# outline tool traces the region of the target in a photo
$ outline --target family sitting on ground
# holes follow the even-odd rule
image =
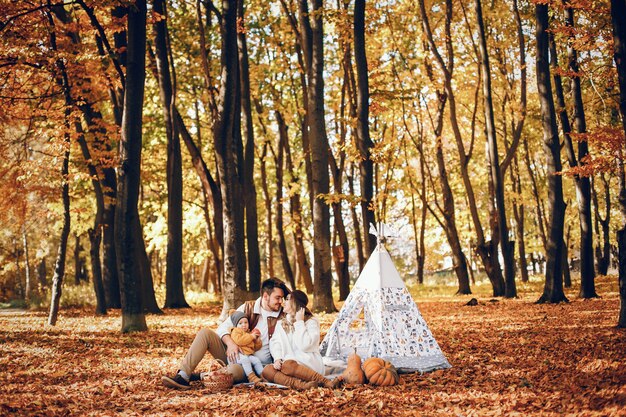
[[[245,302],[222,323],[216,331],[205,328],[198,332],[188,351],[180,363],[178,371],[174,377],[163,376],[162,380],[165,386],[183,390],[190,389],[190,381],[200,380],[200,373],[193,373],[207,351],[215,358],[228,363],[228,370],[233,376],[235,383],[248,381],[254,383],[259,383],[263,380],[297,389],[306,389],[320,386],[334,388],[342,383],[341,377],[331,380],[324,377],[324,365],[319,351],[320,333],[319,322],[307,307],[308,297],[304,292],[297,290],[291,292],[282,281],[276,278],[269,278],[262,283],[261,295],[257,300]]]

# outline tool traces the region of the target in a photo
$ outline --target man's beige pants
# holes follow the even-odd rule
[[[208,351],[215,359],[219,359],[227,363],[226,347],[216,332],[207,328],[204,328],[198,332],[188,351],[180,364],[179,369],[183,371],[190,376]],[[243,368],[238,364],[227,365],[229,372],[233,375],[235,383],[245,381],[246,379]]]

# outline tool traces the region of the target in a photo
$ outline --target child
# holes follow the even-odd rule
[[[260,359],[254,356],[254,352],[258,350],[262,347],[262,342],[260,336],[260,332],[256,329],[249,331],[249,321],[243,312],[235,311],[230,317],[233,324],[230,335],[233,340],[240,348],[243,353],[239,353],[239,358],[237,363],[241,364],[250,383],[257,383],[263,381],[257,376],[262,374],[263,366]]]

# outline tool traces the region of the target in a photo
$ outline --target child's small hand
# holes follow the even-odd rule
[[[278,359],[274,361],[273,365],[274,369],[278,370],[279,371],[281,370],[283,361],[280,359]]]

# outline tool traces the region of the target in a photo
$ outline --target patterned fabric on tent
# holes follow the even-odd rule
[[[369,259],[338,315],[320,346],[320,350],[326,363],[336,366],[338,361],[343,361],[356,350],[363,359],[370,357],[379,357],[389,361],[402,372],[426,372],[438,369],[445,369],[451,366],[445,357],[423,318],[394,265],[383,243],[379,243]]]

